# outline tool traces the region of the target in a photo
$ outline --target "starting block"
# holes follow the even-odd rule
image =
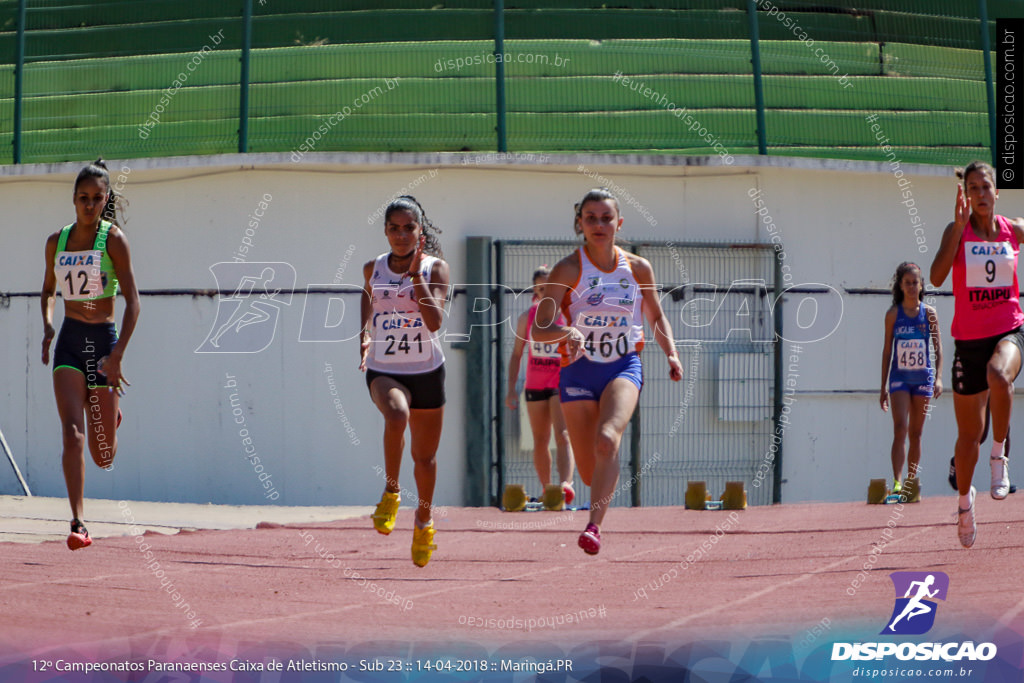
[[[549,484],[545,486],[541,501],[545,510],[554,511],[560,511],[564,509],[564,493],[561,484]]]
[[[527,506],[528,498],[525,492],[524,486],[519,484],[510,484],[505,486],[502,502],[502,506],[505,511],[514,512],[524,510]]]
[[[867,504],[882,504],[886,502],[887,495],[886,480],[884,479],[872,479],[869,484],[867,495]]]
[[[921,499],[920,492],[920,483],[918,477],[910,477],[905,480],[902,489],[902,496],[906,498],[904,502],[913,503],[919,503]]]
[[[698,510],[702,510],[706,509],[706,503],[711,500],[711,495],[707,490],[705,481],[688,481],[687,488],[684,501],[686,509]]]
[[[722,510],[724,507],[723,501],[719,500],[718,501],[712,500],[706,500],[704,510]]]
[[[739,481],[734,481],[730,482],[726,482],[725,489],[720,499],[724,510],[738,510],[745,509],[747,505],[747,497],[743,482]]]

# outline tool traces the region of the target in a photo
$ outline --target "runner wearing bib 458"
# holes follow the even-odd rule
[[[615,245],[615,238],[623,223],[617,199],[604,188],[589,191],[576,207],[574,229],[585,238],[583,246],[556,264],[551,273],[532,328],[532,336],[540,342],[563,342],[563,365],[560,378],[560,389],[567,426],[580,476],[591,488],[590,521],[577,543],[589,555],[600,551],[600,524],[613,497],[619,474],[618,452],[623,433],[637,404],[643,382],[639,356],[644,340],[641,313],[645,316],[655,339],[668,358],[670,379],[680,381],[683,370],[674,346],[671,327],[661,308],[650,263],[641,257],[624,252]],[[570,325],[556,324],[559,305]]]
[[[924,283],[920,267],[913,263],[903,262],[897,269],[892,284],[893,304],[885,316],[885,338],[882,357],[882,382],[880,394],[880,404],[883,411],[889,410],[891,398],[894,433],[891,451],[893,482],[891,493],[899,494],[904,492],[902,474],[904,463],[908,461],[908,477],[917,479],[917,486],[911,491],[907,491],[907,501],[918,502],[920,487],[918,472],[921,455],[921,438],[930,399],[940,397],[943,388],[941,379],[942,355],[941,339],[935,310],[921,301]],[[928,341],[932,341],[935,363],[934,369]],[[910,445],[908,454],[906,443],[908,436]]]
[[[994,213],[998,194],[995,171],[989,164],[975,161],[957,175],[964,181],[958,186],[953,221],[946,228],[931,268],[930,278],[933,286],[940,287],[952,269],[954,308],[952,331],[955,342],[953,370],[954,406],[958,428],[954,457],[959,498],[958,534],[961,544],[966,547],[973,545],[976,535],[974,504],[975,491],[971,484],[985,425],[986,406],[990,407],[993,442],[990,458],[991,476],[991,496],[997,500],[1005,498],[1010,489],[1006,445],[1013,397],[1013,383],[1020,371],[1024,341],[1024,315],[1019,304],[1019,289],[1016,270],[1020,244],[1024,238],[1024,218],[1008,219]]]

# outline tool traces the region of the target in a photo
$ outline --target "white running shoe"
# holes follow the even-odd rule
[[[1008,474],[1008,458],[1004,455],[990,459],[991,473],[991,498],[998,500],[1005,499],[1009,491],[1010,484]]]
[[[972,486],[969,495],[970,504],[967,509],[958,508],[958,516],[957,523],[959,540],[962,546],[969,548],[974,544],[977,529],[975,520],[974,507],[976,492],[975,487]]]

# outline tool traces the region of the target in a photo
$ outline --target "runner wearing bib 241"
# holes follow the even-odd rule
[[[964,182],[958,187],[953,221],[946,228],[931,268],[930,277],[933,286],[940,287],[952,269],[954,302],[952,332],[955,342],[953,370],[954,406],[958,428],[954,457],[959,498],[958,534],[961,544],[966,547],[973,545],[976,535],[974,506],[975,490],[971,485],[985,426],[986,405],[990,407],[993,442],[990,458],[991,476],[991,496],[997,500],[1005,498],[1010,489],[1006,448],[1013,395],[1013,383],[1020,371],[1024,344],[1024,313],[1020,308],[1017,266],[1019,249],[1024,236],[1024,218],[1008,219],[994,213],[998,196],[995,171],[989,164],[976,161],[957,174]]]
[[[407,426],[410,432],[412,457],[418,497],[411,552],[413,563],[423,568],[435,550],[432,502],[436,478],[436,453],[441,436],[444,400],[444,359],[437,333],[442,323],[449,278],[448,264],[442,260],[437,230],[427,218],[420,204],[412,196],[403,196],[390,203],[385,212],[385,234],[391,250],[364,265],[364,288],[361,304],[360,370],[364,370],[372,399],[384,417],[385,488],[372,519],[376,531],[386,535],[393,531],[401,498],[399,478]]]
[[[680,381],[683,370],[674,346],[671,327],[660,306],[651,264],[641,257],[624,252],[614,244],[622,223],[617,199],[604,188],[589,191],[576,207],[575,230],[583,235],[584,245],[554,266],[531,329],[534,338],[542,342],[564,342],[560,387],[563,409],[580,476],[591,488],[590,521],[577,543],[589,555],[600,551],[600,524],[613,497],[619,474],[618,449],[626,426],[637,404],[643,381],[638,353],[643,347],[642,313],[646,318],[656,341],[668,357],[670,379]],[[570,325],[555,324],[560,305]]]

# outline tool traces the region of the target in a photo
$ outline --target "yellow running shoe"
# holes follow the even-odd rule
[[[426,566],[431,558],[432,552],[438,548],[433,542],[435,531],[432,520],[427,526],[422,528],[415,525],[411,550],[412,559],[415,565],[421,567]]]
[[[390,534],[395,525],[398,508],[401,501],[399,493],[393,493],[385,491],[372,516],[374,527],[379,533],[386,535]]]

